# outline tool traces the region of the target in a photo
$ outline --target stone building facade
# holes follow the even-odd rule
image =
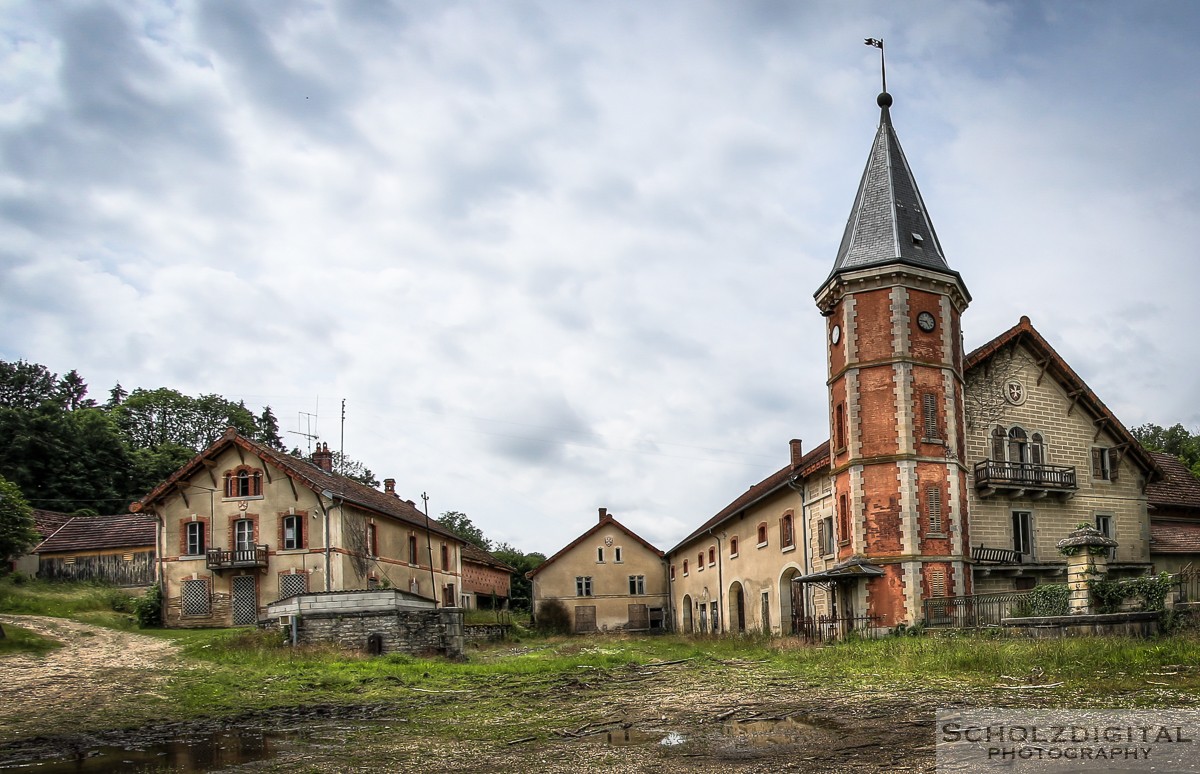
[[[462,581],[461,557],[463,541],[396,495],[394,479],[386,479],[383,492],[332,472],[332,454],[324,445],[307,461],[240,436],[232,428],[132,507],[132,511],[156,518],[160,535],[159,574],[163,588],[165,625],[175,627],[254,625],[262,616],[268,603],[309,592],[393,587],[430,600],[440,606],[457,608]]]
[[[576,633],[663,630],[669,620],[670,597],[662,552],[600,508],[598,522],[527,575],[532,580],[532,601],[535,618],[548,602],[560,601],[571,615],[572,627]]]

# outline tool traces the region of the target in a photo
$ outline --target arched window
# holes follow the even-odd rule
[[[1007,431],[1002,427],[998,425],[994,429],[992,433],[992,459],[995,461],[1004,461],[1006,457]]]
[[[683,575],[686,576],[689,574],[689,564],[686,558],[683,562]]]
[[[702,570],[704,567],[704,554],[702,551],[698,553],[697,564],[698,570]]]
[[[225,498],[254,497],[261,496],[262,492],[261,484],[262,478],[262,472],[243,466],[234,471],[230,471],[225,474]]]
[[[1008,437],[1008,460],[1011,462],[1029,462],[1028,438],[1026,432],[1018,426],[1014,426],[1009,430]]]
[[[793,546],[794,542],[793,519],[792,514],[788,513],[781,518],[780,525],[780,538],[781,548],[787,548]]]
[[[765,522],[758,524],[757,531],[757,542],[760,547],[767,545],[767,526]]]
[[[716,551],[715,547],[710,547],[708,551],[708,561],[710,566],[715,565],[716,559]]]
[[[1037,464],[1043,464],[1045,461],[1045,453],[1043,436],[1039,433],[1032,433],[1029,449],[1030,462]]]

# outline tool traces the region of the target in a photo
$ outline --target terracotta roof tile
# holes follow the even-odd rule
[[[294,481],[319,494],[328,492],[336,500],[341,500],[383,516],[387,516],[458,542],[464,542],[461,538],[418,510],[413,503],[340,475],[327,472],[312,462],[271,448],[239,435],[231,428],[220,438],[174,473],[165,481],[140,500],[131,505],[131,510],[138,511],[167,496],[175,490],[175,484],[188,479],[202,467],[204,460],[214,456],[232,445],[237,445],[282,471]]]
[[[1150,452],[1164,473],[1163,480],[1151,483],[1146,488],[1147,501],[1156,509],[1200,509],[1200,480],[1195,477],[1182,461],[1173,455],[1161,452]]]
[[[1151,541],[1150,550],[1154,553],[1200,553],[1200,523],[1195,523],[1151,520]]]
[[[150,515],[121,514],[95,517],[79,516],[73,517],[34,549],[34,553],[56,553],[118,548],[154,548],[156,544],[157,520]]]
[[[68,514],[38,509],[33,509],[32,514],[35,524],[35,530],[43,541],[63,526],[74,517]]]
[[[471,562],[484,565],[498,569],[506,572],[513,573],[518,571],[514,568],[501,561],[488,552],[471,543],[464,543],[462,551],[462,558],[464,562]]]
[[[826,441],[802,457],[796,465],[789,464],[754,485],[667,552],[671,554],[701,534],[705,533],[764,497],[786,486],[789,480],[794,476],[806,477],[829,466],[829,442]]]

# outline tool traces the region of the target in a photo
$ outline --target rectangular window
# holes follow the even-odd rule
[[[408,537],[408,562],[413,565],[419,564],[418,543],[416,535],[410,534]]]
[[[1025,556],[1032,556],[1033,552],[1032,513],[1027,511],[1012,511],[1013,541],[1014,551]]]
[[[1093,478],[1104,480],[1116,481],[1119,462],[1115,449],[1098,447],[1092,448],[1092,474]]]
[[[937,409],[937,397],[935,393],[923,393],[922,397],[923,417],[924,438],[927,440],[941,440],[941,434],[939,429]]]
[[[844,449],[846,445],[845,411],[843,403],[838,403],[835,408],[835,424],[836,446],[838,450]]]
[[[848,542],[851,537],[851,532],[850,527],[851,521],[846,494],[841,494],[838,500],[839,505],[838,514],[838,538],[840,542]]]
[[[760,523],[757,528],[757,543],[760,548],[767,545],[767,527],[766,523]]]
[[[604,563],[605,559],[604,558],[604,547],[597,547],[597,563]]]
[[[825,517],[819,522],[818,539],[820,553],[824,556],[835,554],[835,541],[833,523],[833,517]]]
[[[676,578],[676,565],[670,565],[670,580],[674,581]]]
[[[732,537],[729,542],[730,548],[730,557],[733,558],[737,557],[739,552],[738,547],[739,542],[737,537]]]
[[[253,551],[255,546],[254,541],[254,525],[252,520],[246,519],[240,519],[235,522],[235,550],[239,552]]]
[[[941,497],[941,492],[939,488],[935,487],[930,487],[926,489],[926,504],[929,528],[929,533],[943,533]]]
[[[206,549],[205,532],[205,524],[202,522],[189,522],[186,526],[186,553],[190,556],[196,556],[203,555]]]
[[[710,547],[708,554],[708,566],[715,566],[716,560],[716,547]]]
[[[614,548],[614,560],[616,563],[620,563],[623,561],[622,552],[622,548],[618,546]]]
[[[945,572],[942,570],[933,570],[931,574],[930,586],[931,590],[931,596],[936,597],[942,597],[946,596],[945,589]]]
[[[367,524],[366,529],[366,548],[368,556],[378,556],[377,539],[377,532],[376,525],[372,524]]]
[[[629,591],[630,595],[645,595],[645,579],[643,575],[637,575],[635,576],[629,576]]]
[[[1102,535],[1109,538],[1113,538],[1113,516],[1106,514],[1097,514],[1095,518],[1096,528]],[[1108,549],[1108,559],[1115,559],[1116,547]]]
[[[788,548],[793,546],[794,542],[793,519],[789,513],[781,519],[780,526],[780,538],[781,548]]]
[[[186,616],[200,616],[209,615],[211,611],[211,603],[207,581],[203,579],[184,580],[181,586],[181,600],[182,614]]]
[[[448,545],[443,544],[441,547],[441,560],[443,571],[450,571],[450,554]]]
[[[283,548],[287,550],[300,549],[304,547],[303,542],[303,517],[296,515],[284,516],[283,537]]]
[[[447,584],[443,589],[443,606],[448,607],[455,607],[457,601],[455,584]]]
[[[576,576],[576,595],[581,597],[588,596],[592,596],[592,576]]]

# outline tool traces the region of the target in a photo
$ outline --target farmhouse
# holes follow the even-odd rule
[[[333,472],[333,455],[323,443],[309,461],[271,448],[240,435],[231,429],[131,507],[132,511],[157,518],[161,549],[159,560],[166,626],[179,627],[251,625],[263,617],[268,603],[309,592],[393,587],[442,607],[457,607],[462,581],[462,540],[418,511],[413,502],[400,499],[393,479],[386,479],[383,492]]]

